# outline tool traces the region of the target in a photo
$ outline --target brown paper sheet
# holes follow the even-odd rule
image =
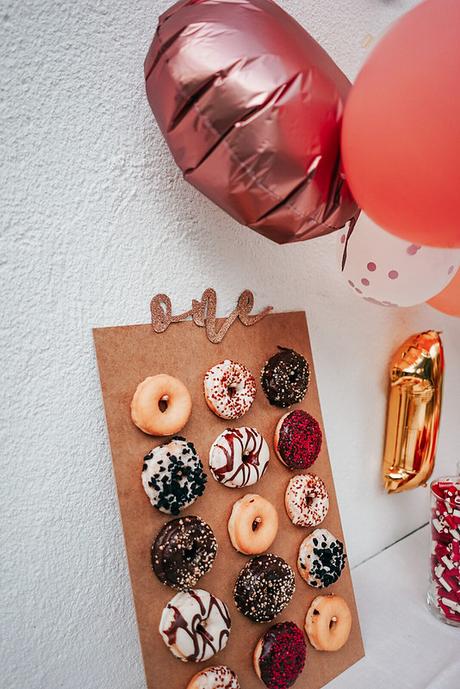
[[[209,342],[204,331],[190,322],[175,324],[162,334],[155,334],[150,325],[143,325],[94,329],[94,336],[133,591],[147,681],[149,689],[185,689],[188,681],[200,668],[214,664],[226,664],[237,672],[242,689],[262,689],[263,685],[254,673],[251,660],[252,650],[260,636],[269,625],[257,625],[239,613],[234,605],[232,591],[236,577],[248,558],[232,549],[227,532],[227,520],[234,502],[246,492],[258,493],[270,500],[277,508],[280,519],[279,533],[270,550],[286,559],[296,572],[296,591],[291,603],[275,621],[293,620],[302,628],[307,607],[318,592],[307,585],[297,573],[296,558],[299,544],[309,531],[292,525],[285,512],[284,491],[292,474],[277,460],[273,450],[273,431],[283,411],[270,406],[259,385],[255,403],[246,415],[234,423],[220,419],[209,410],[203,397],[203,376],[207,369],[227,357],[245,364],[258,379],[260,369],[268,357],[275,353],[277,345],[291,347],[305,356],[311,367],[311,379],[308,392],[300,405],[318,420],[323,430],[323,443],[320,455],[311,470],[323,478],[330,493],[330,510],[322,525],[344,541],[328,454],[307,327],[304,312],[271,314],[252,327],[246,329],[239,321],[233,325],[222,342],[216,345]],[[181,433],[194,442],[209,477],[205,494],[181,514],[198,514],[211,525],[219,544],[218,554],[212,569],[197,585],[222,598],[230,608],[232,628],[228,647],[205,664],[184,663],[173,657],[157,631],[162,608],[176,592],[160,584],[151,570],[150,548],[158,529],[170,518],[151,506],[141,484],[143,457],[162,440],[145,435],[133,425],[130,416],[130,402],[138,383],[146,377],[162,372],[178,377],[186,384],[192,395],[193,407],[191,418]],[[208,467],[208,451],[212,442],[227,426],[254,426],[264,435],[271,449],[270,468],[258,483],[246,489],[229,489],[217,483],[210,474]],[[303,673],[295,685],[296,689],[318,689],[362,657],[364,653],[348,563],[338,582],[325,591],[338,593],[346,599],[353,613],[352,633],[345,647],[334,653],[318,652],[307,643],[307,661]]]

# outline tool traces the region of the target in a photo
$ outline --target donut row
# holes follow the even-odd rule
[[[131,402],[131,417],[134,424],[145,433],[156,436],[169,436],[180,432],[189,419],[192,408],[192,399],[187,387],[178,379],[163,373],[153,376],[149,376],[138,385]],[[226,359],[209,369],[204,376],[204,395],[208,407],[219,417],[228,420],[234,420],[242,417],[252,406],[256,393],[256,380],[247,367],[240,363]],[[270,404],[283,408],[289,407],[301,401],[305,395],[308,388],[310,374],[308,364],[304,357],[293,350],[279,347],[280,351],[267,361],[261,372],[261,386]]]
[[[216,653],[225,647],[229,637],[231,626],[227,605],[204,590],[195,589],[177,594],[164,609],[160,625],[160,632],[167,646],[174,655],[184,662],[199,662],[208,660]],[[283,621],[268,628],[260,638],[253,651],[253,663],[255,672],[268,689],[287,689],[295,683],[305,667],[307,649],[303,631],[293,621]],[[309,641],[314,648],[321,651],[336,651],[343,647],[349,637],[352,621],[350,610],[342,597],[334,594],[317,596],[310,605],[305,616],[304,629]],[[241,689],[236,673],[225,665],[208,667],[194,675],[186,689]]]
[[[265,553],[271,546],[276,535],[278,517],[275,508],[266,499],[256,495],[248,494],[235,503],[227,525],[230,539],[237,552],[247,555],[256,555],[243,568],[235,588],[235,600],[237,608],[252,620],[257,615],[268,618],[253,621],[271,621],[280,611],[274,599],[278,594],[277,586],[284,586],[288,604],[294,592],[294,576],[290,567],[280,557]],[[217,542],[211,527],[198,516],[188,515],[168,521],[160,530],[153,543],[151,551],[152,568],[160,582],[173,588],[183,590],[195,587],[201,577],[211,569],[217,552]],[[316,529],[302,540],[298,551],[297,566],[301,577],[313,588],[326,588],[337,581],[345,565],[346,557],[343,544],[326,529]],[[277,582],[276,586],[272,583],[267,595],[266,608],[274,612],[263,612],[259,589],[265,587],[267,581]],[[280,575],[281,571],[286,573],[284,580]],[[252,614],[252,606],[256,606],[256,612]]]
[[[204,492],[207,480],[202,463],[192,442],[181,436],[174,436],[170,441],[154,448],[144,457],[142,472],[142,483],[152,505],[164,513],[175,515],[190,505]],[[214,441],[209,451],[209,468],[214,479],[227,488],[240,488],[253,485],[263,477],[268,467],[270,454],[267,442],[255,428],[241,427],[224,430]],[[303,410],[295,410],[281,419],[275,430],[275,451],[280,460],[291,469],[302,469],[310,467],[317,457],[321,448],[321,430],[317,421]],[[293,477],[286,494],[286,508],[293,523],[302,526],[314,526],[326,516],[328,505],[327,492],[322,480],[312,474]],[[307,501],[312,509],[306,510]]]

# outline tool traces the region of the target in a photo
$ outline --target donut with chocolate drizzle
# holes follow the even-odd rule
[[[262,477],[267,469],[269,460],[269,448],[264,438],[256,429],[247,427],[227,429],[217,437],[210,449],[209,458],[210,469],[213,476],[217,481],[230,488],[238,488],[255,484]]]
[[[193,589],[186,592],[181,592],[175,595],[164,608],[160,622],[159,630],[164,642],[174,656],[185,662],[199,662],[206,661],[225,647],[229,637],[231,626],[229,611],[225,603],[214,595],[202,589]]]

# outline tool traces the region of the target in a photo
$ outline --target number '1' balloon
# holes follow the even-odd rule
[[[460,247],[460,203],[459,188],[460,166],[460,43],[460,0],[428,0],[421,3],[401,18],[378,43],[358,76],[345,108],[342,136],[342,155],[348,182],[357,202],[379,226],[412,243],[450,248]]]
[[[345,181],[340,159],[340,132],[344,103],[350,88],[348,80],[327,54],[295,20],[270,0],[181,0],[163,14],[145,62],[146,91],[150,105],[173,156],[185,179],[241,223],[279,243],[298,241],[326,234],[342,226],[357,214],[357,208]]]

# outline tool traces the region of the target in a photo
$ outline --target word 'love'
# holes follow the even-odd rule
[[[232,325],[238,318],[243,325],[248,326],[254,325],[269,313],[274,308],[270,305],[257,314],[251,314],[254,304],[254,294],[249,290],[245,290],[240,294],[236,307],[226,319],[216,319],[216,311],[217,297],[214,289],[209,288],[204,291],[200,300],[193,299],[191,309],[179,315],[172,315],[172,307],[170,298],[165,294],[157,294],[152,299],[150,305],[152,328],[157,333],[161,333],[167,330],[170,324],[187,320],[191,317],[193,321],[197,326],[205,328],[207,337],[211,343],[220,343]]]

